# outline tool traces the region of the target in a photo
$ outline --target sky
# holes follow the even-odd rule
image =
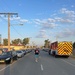
[[[30,44],[40,45],[44,45],[44,40],[48,39],[52,42],[57,41],[70,41],[75,42],[75,0],[0,0],[0,13],[18,13],[18,17],[17,15],[11,15],[10,18],[10,34],[11,40],[19,38],[21,39],[26,38],[28,38],[26,37],[30,38]],[[0,14],[0,32],[2,39],[7,38],[8,38],[8,16],[3,14]],[[22,24],[24,25],[19,25]]]

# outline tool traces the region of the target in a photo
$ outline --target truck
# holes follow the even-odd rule
[[[59,56],[64,56],[68,58],[72,53],[72,42],[64,41],[60,42],[56,41],[50,44],[49,56],[50,54],[56,57]]]

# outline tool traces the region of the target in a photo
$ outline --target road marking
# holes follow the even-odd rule
[[[75,65],[70,63],[71,62],[64,61],[66,60],[60,59],[63,61],[74,67],[75,67]]]
[[[9,65],[0,70],[0,72],[4,70],[8,67],[11,65]]]
[[[44,68],[43,70],[43,65],[41,63],[41,69],[43,72]]]
[[[16,63],[16,62],[22,60],[20,59],[16,60],[18,61],[11,62],[13,63],[1,69],[0,72],[4,70],[10,66]],[[28,56],[30,54],[27,54],[24,56]]]
[[[13,63],[1,69],[0,72],[4,70],[10,66],[17,62],[18,61],[14,61]]]
[[[22,60],[20,59],[16,60],[18,61],[11,62],[13,63],[1,69],[0,72],[4,70],[10,66],[16,63],[16,62]],[[26,56],[29,55],[28,53]]]

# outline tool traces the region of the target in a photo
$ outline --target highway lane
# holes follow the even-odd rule
[[[47,53],[45,53],[45,59],[43,58],[41,60],[44,67],[44,75],[50,75],[48,74],[55,75],[75,75],[75,60],[71,58],[66,59],[68,58],[56,58],[52,56],[47,55]],[[44,58],[44,55],[42,55],[43,56]],[[46,61],[46,62],[45,63],[45,61]]]
[[[17,61],[14,62],[10,65],[0,65],[0,75],[75,75],[75,65],[74,67],[75,63],[75,60],[71,58],[66,59],[68,58],[56,58],[52,56],[48,55],[48,53],[43,51],[40,52],[39,61],[37,62],[35,62],[34,52],[32,52],[28,54],[22,58]]]

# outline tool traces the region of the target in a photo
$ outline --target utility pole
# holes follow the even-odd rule
[[[0,13],[0,15],[5,15],[6,16],[7,14],[8,20],[8,51],[10,51],[10,17],[14,15],[17,15],[18,17],[18,13]]]
[[[2,35],[0,33],[0,48],[3,48],[2,43]]]
[[[0,35],[0,45],[1,43],[1,33]]]
[[[0,35],[0,49],[1,47],[1,33]]]

